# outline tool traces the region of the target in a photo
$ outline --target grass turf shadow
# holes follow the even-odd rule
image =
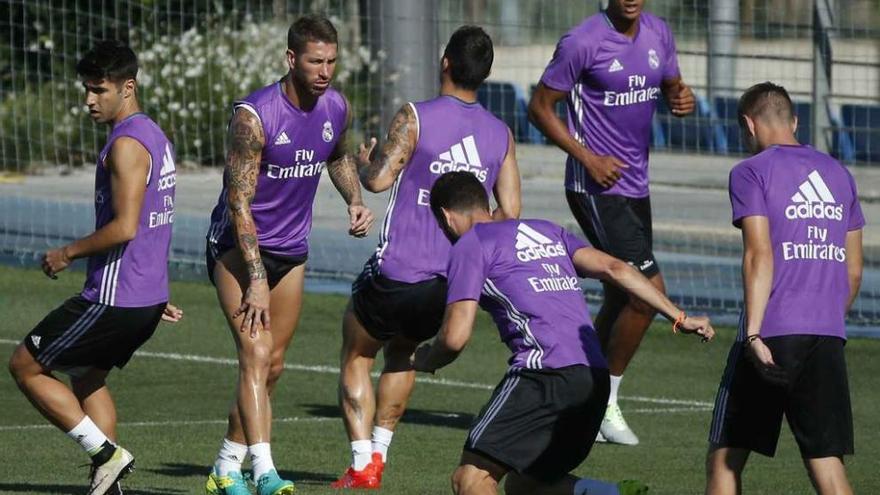
[[[414,409],[407,409],[403,415],[402,422],[406,423],[431,426],[436,426],[467,430],[472,426],[474,415],[470,413],[434,410]],[[307,404],[303,406],[311,416],[330,418],[340,418],[340,412],[338,407],[324,404]]]
[[[142,469],[145,471],[164,476],[180,478],[193,477],[206,478],[212,467],[198,464],[174,463],[164,463],[158,468]],[[279,475],[284,479],[289,479],[294,481],[297,485],[314,486],[322,486],[336,480],[335,476],[325,473],[317,473],[305,471],[280,470]],[[128,495],[129,489],[124,491]]]
[[[19,483],[0,483],[0,492],[6,493],[23,494],[36,494],[81,495],[88,489],[85,483],[81,485],[59,484]],[[186,490],[148,489],[137,489],[127,488],[123,487],[125,495],[176,495],[186,493]]]

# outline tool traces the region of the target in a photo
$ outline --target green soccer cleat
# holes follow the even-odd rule
[[[288,480],[284,480],[280,478],[276,470],[273,469],[261,476],[257,482],[257,495],[291,495],[295,493],[295,486],[293,482]]]
[[[649,491],[649,487],[645,484],[636,480],[622,480],[617,485],[618,491],[620,495],[646,495]]]
[[[206,482],[205,489],[207,495],[252,495],[247,482],[241,472],[231,472],[224,476],[215,475],[213,468]]]

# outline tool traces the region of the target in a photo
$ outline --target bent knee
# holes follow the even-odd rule
[[[277,361],[273,360],[269,367],[269,371],[267,381],[269,386],[272,387],[277,383],[284,371],[284,361]]]
[[[451,480],[453,491],[456,495],[463,494],[467,494],[478,489],[486,489],[497,490],[497,482],[488,472],[472,465],[461,465],[452,474]]]
[[[247,370],[260,370],[268,373],[272,363],[272,352],[271,341],[261,339],[247,346],[242,347],[239,354],[240,368]]]

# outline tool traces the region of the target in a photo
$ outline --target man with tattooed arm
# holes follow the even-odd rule
[[[477,103],[477,89],[489,74],[494,56],[491,39],[480,27],[463,26],[450,37],[441,61],[441,94],[432,100],[405,104],[393,118],[386,142],[370,160],[376,139],[360,149],[358,164],[362,185],[373,193],[391,189],[386,216],[381,230],[379,247],[352,288],[352,297],[343,319],[339,400],[352,451],[352,466],[332,485],[337,488],[379,488],[391,438],[412,391],[415,374],[409,359],[418,344],[436,335],[442,322],[446,297],[446,267],[451,244],[434,220],[428,195],[435,180],[448,171],[465,171],[474,174],[488,193],[493,191],[498,205],[493,215],[500,219],[518,217],[520,209],[520,182],[511,133],[507,126]],[[383,348],[385,365],[374,397],[370,374],[375,356]]]
[[[242,462],[249,454],[259,495],[286,495],[294,493],[294,482],[279,478],[270,452],[271,412],[270,395],[283,369],[283,358],[299,320],[313,203],[321,173],[325,169],[348,207],[351,236],[364,237],[373,223],[373,214],[363,205],[354,159],[343,151],[344,136],[351,118],[350,108],[344,96],[330,86],[337,59],[337,31],[325,17],[305,16],[294,22],[289,31],[286,58],[290,70],[282,79],[234,103],[234,113],[229,125],[229,145],[223,189],[213,212],[207,239],[207,271],[217,290],[218,299],[235,340],[240,364],[236,395],[230,411],[226,436],[206,485],[207,494],[234,495],[251,493],[241,471]]]

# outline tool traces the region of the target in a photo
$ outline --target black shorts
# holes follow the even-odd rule
[[[592,195],[566,190],[566,198],[574,217],[592,245],[604,252],[633,265],[645,276],[649,278],[659,273],[659,267],[653,253],[653,236],[650,198],[632,198],[616,195]]]
[[[127,363],[135,351],[153,335],[167,303],[135,308],[110,306],[91,302],[80,296],[73,296],[46,316],[25,338],[24,343],[36,360],[46,368],[64,372],[76,376],[91,368],[109,370],[114,366],[121,368]]]
[[[853,454],[853,426],[844,350],[845,340],[836,337],[808,335],[791,335],[764,339],[765,344],[770,348],[775,363],[785,369],[789,382],[786,387],[769,384],[759,375],[751,361],[747,359],[741,342],[737,340],[730,352],[727,366],[716,399],[709,439],[711,444],[718,447],[744,448],[772,457],[775,453],[784,414],[787,420],[804,458],[836,457]]]
[[[416,342],[420,342],[432,338],[440,331],[446,306],[447,283],[445,278],[439,277],[416,283],[406,283],[392,280],[380,274],[373,274],[368,267],[352,285],[352,305],[355,316],[373,338],[384,341],[399,335]]]
[[[467,439],[464,449],[504,465],[517,472],[547,483],[553,483],[561,479],[585,460],[595,440],[605,413],[609,391],[609,373],[607,369],[579,365],[556,369],[511,369],[495,390],[489,402],[477,417]]]
[[[267,273],[267,281],[270,289],[274,288],[291,270],[307,262],[308,254],[297,256],[285,256],[268,252],[260,249],[260,256]],[[213,273],[217,262],[223,255],[234,247],[217,244],[208,241],[206,247],[206,263],[209,280],[216,286]]]

